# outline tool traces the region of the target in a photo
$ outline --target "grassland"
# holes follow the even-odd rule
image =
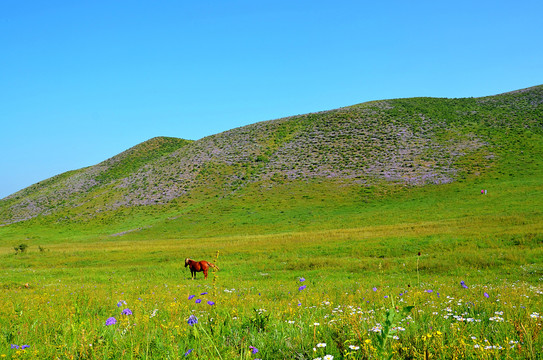
[[[64,203],[51,211],[0,227],[0,356],[4,358],[71,359],[331,359],[446,359],[461,358],[540,359],[543,352],[543,157],[543,135],[541,127],[541,89],[478,99],[405,99],[361,105],[332,112],[255,125],[276,131],[258,140],[266,143],[249,159],[230,164],[236,147],[227,133],[198,142],[158,139],[93,168],[65,174],[2,201],[2,215],[25,218],[20,204],[42,206],[47,196],[67,184],[90,185],[75,197],[51,196],[51,204]],[[391,120],[391,128],[420,129],[410,156],[397,161],[393,171],[384,167],[365,177],[352,176],[357,168],[333,156],[314,164],[323,153],[349,141],[349,116],[360,111],[383,111],[371,121]],[[138,195],[144,188],[152,192],[160,177],[166,179],[180,166],[165,167],[182,153],[194,156],[210,146],[231,150],[221,161],[203,162],[190,168],[181,195],[163,203],[110,205],[123,199],[124,188],[114,188],[121,183],[129,184]],[[309,125],[315,134],[324,134],[330,122],[340,117],[344,132],[329,133],[326,145],[314,145],[311,159],[292,157],[301,173],[282,168],[291,149],[310,149]],[[222,269],[203,281],[201,273],[195,281],[183,266],[185,257],[213,261]],[[394,142],[386,142],[387,151],[373,156],[371,149],[358,150],[358,158],[366,157],[366,164],[394,149]],[[404,151],[402,136],[394,138],[383,132],[374,141],[396,141]],[[418,183],[426,169],[441,168],[423,184]],[[248,138],[252,128],[233,131],[240,140]],[[326,176],[331,169],[350,176]],[[135,186],[147,178],[148,188]],[[158,161],[161,173],[151,171]],[[395,179],[398,173],[412,180]],[[28,245],[24,252],[13,249]]]

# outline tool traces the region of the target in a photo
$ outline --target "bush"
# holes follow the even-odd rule
[[[24,243],[22,243],[17,246],[14,247],[16,254],[21,253],[23,253],[27,251],[28,245]]]

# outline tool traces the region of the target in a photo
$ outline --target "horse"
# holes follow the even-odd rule
[[[191,273],[191,278],[194,279],[196,275],[196,272],[200,272],[203,271],[204,273],[204,279],[207,279],[208,271],[209,267],[211,267],[217,270],[221,270],[214,264],[206,261],[201,261],[197,262],[191,259],[187,258],[185,260],[185,267],[189,266]]]

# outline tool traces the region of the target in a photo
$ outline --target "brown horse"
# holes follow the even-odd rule
[[[191,259],[187,258],[185,260],[185,267],[189,266],[191,272],[191,276],[193,280],[196,276],[196,272],[200,272],[203,271],[204,273],[204,279],[207,279],[208,271],[209,267],[211,267],[217,270],[219,270],[219,268],[215,265],[206,261],[201,261],[197,262]]]

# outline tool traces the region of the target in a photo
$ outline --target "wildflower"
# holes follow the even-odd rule
[[[460,284],[463,288],[467,289],[468,287],[463,280],[460,282]]]
[[[127,308],[123,310],[122,313],[124,315],[133,315],[132,311],[128,308]]]
[[[359,346],[351,345],[349,345],[349,348],[352,350],[359,350],[360,348]]]
[[[117,307],[121,307],[124,303],[125,306],[127,304],[126,301],[122,300],[121,300],[117,303]]]
[[[209,303],[207,304],[211,306],[215,305],[215,302],[211,301],[206,302]]]
[[[485,293],[483,294],[485,298],[489,298],[489,294],[487,292],[483,292]]]
[[[298,290],[301,291],[305,289],[306,287],[306,285],[301,285],[303,286],[300,286]]]
[[[300,277],[299,281],[302,282],[304,282],[306,279],[302,277]]]
[[[105,325],[108,326],[116,324],[117,321],[115,317],[111,317],[107,319]]]
[[[197,299],[196,301],[195,299],[195,303],[199,304],[199,302],[200,304],[202,300],[201,299]]]
[[[399,340],[399,338],[396,334],[395,336],[394,334],[393,339],[398,340]]]
[[[192,300],[195,296],[196,295],[189,295],[188,298],[188,300]]]
[[[315,346],[318,348],[322,348],[326,347],[326,343],[319,343]]]
[[[427,293],[433,293],[433,290],[431,289],[426,290]]]
[[[199,295],[204,295],[208,294],[208,292],[204,292]]]
[[[313,325],[315,326],[319,326],[321,324],[317,322],[316,321]]]
[[[195,349],[190,349],[183,355],[186,357]]]
[[[29,345],[22,345],[21,348],[22,349],[24,350],[25,349],[31,346]]]
[[[257,348],[253,346],[249,346],[250,350],[251,348],[251,353],[254,354],[258,353],[259,352],[258,348]]]
[[[198,319],[193,315],[190,315],[190,316],[187,322],[190,326],[193,326],[198,323]]]
[[[366,339],[364,342],[367,344],[371,343],[371,339]]]
[[[19,346],[15,344],[11,344],[11,349],[19,349]]]
[[[378,290],[376,289],[378,288],[374,287],[371,289],[375,292]]]
[[[326,360],[333,360],[334,357],[331,355],[325,355],[323,359]]]

